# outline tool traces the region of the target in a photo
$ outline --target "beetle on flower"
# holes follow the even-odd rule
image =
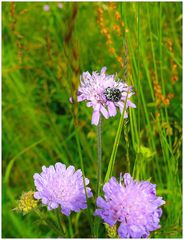
[[[137,106],[130,101],[130,97],[135,93],[132,91],[132,87],[127,85],[127,83],[123,82],[119,79],[117,82],[115,79],[115,75],[106,75],[106,67],[103,67],[100,73],[94,72],[93,71],[91,75],[89,72],[84,72],[81,77],[77,97],[78,102],[87,101],[87,107],[93,107],[92,124],[98,125],[101,113],[106,119],[117,114],[117,108],[119,108],[122,114],[125,106],[124,119],[128,117],[127,111],[126,111],[128,107],[134,108]]]

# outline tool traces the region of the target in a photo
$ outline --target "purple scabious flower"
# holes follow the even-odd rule
[[[125,110],[129,107],[134,108],[137,106],[128,99],[134,94],[132,91],[132,87],[128,85],[120,80],[116,81],[115,79],[115,75],[106,75],[106,67],[103,67],[100,73],[94,72],[93,71],[91,75],[88,71],[83,73],[80,79],[80,85],[78,91],[78,96],[77,98],[78,102],[83,101],[87,101],[87,107],[93,107],[92,124],[98,125],[99,119],[101,114],[107,119],[117,114],[117,108],[119,108],[122,114],[125,104],[126,98],[127,98],[126,106]],[[124,118],[128,118],[127,112],[125,111]]]
[[[37,199],[41,199],[43,204],[48,206],[48,211],[56,208],[61,207],[61,212],[66,215],[69,216],[71,211],[79,212],[82,209],[87,209],[86,198],[82,175],[82,171],[80,170],[75,171],[75,168],[72,166],[66,167],[65,165],[58,162],[53,166],[49,166],[47,169],[44,165],[42,168],[42,172],[39,174],[37,173],[33,175],[35,185],[37,190],[33,196]],[[88,198],[93,196],[90,188],[86,187]],[[85,184],[87,185],[89,184],[89,180],[85,177]]]
[[[109,182],[104,185],[103,189],[105,197],[105,201],[102,197],[98,197],[96,202],[99,209],[96,210],[94,214],[99,216],[107,223],[112,226],[118,222],[120,222],[119,226],[118,231],[120,238],[147,238],[150,234],[150,232],[160,228],[159,224],[162,211],[159,207],[166,202],[160,197],[156,196],[156,185],[151,183],[147,181],[139,181],[133,180],[129,173],[123,175],[124,184],[117,182],[116,178],[112,177]]]

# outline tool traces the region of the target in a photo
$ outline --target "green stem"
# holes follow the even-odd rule
[[[57,208],[56,210],[56,214],[58,222],[58,225],[60,229],[62,236],[65,236],[65,230],[63,225],[62,224],[61,213],[60,208]]]
[[[139,94],[141,92],[140,89],[140,4],[138,1],[137,5],[138,4],[137,8],[138,18],[138,24],[137,22],[138,26],[137,25],[138,29],[138,67],[137,71],[138,69],[137,75],[138,73],[138,90]],[[140,138],[141,120],[141,111],[140,113],[141,107],[141,99],[142,98],[138,97],[138,125],[137,123],[138,127],[138,134],[140,140],[142,138]],[[140,147],[140,141],[138,143],[138,150]]]
[[[97,126],[97,166],[98,170],[97,175],[97,188],[96,192],[97,198],[100,194],[101,180],[101,170],[102,154],[102,141],[101,134],[102,136],[101,123],[101,118],[100,116],[99,122]],[[94,235],[97,239],[98,238],[99,226],[100,222],[99,218],[96,217],[94,223]]]
[[[59,235],[62,233],[59,231],[59,229],[54,225],[56,224],[51,222],[53,221],[51,221],[47,218],[46,218],[44,214],[42,214],[42,212],[38,209],[36,209],[35,212],[40,218],[49,228],[53,229],[58,236],[63,237]]]
[[[124,127],[125,145],[126,143],[126,153],[127,167],[128,172],[130,173],[130,165],[129,150],[129,141],[128,132],[128,128],[126,124]]]
[[[123,126],[124,122],[124,115],[126,107],[126,105],[128,97],[128,92],[126,98],[124,105],[124,108],[120,118],[119,124],[115,140],[113,147],[112,153],[111,156],[109,163],[107,172],[105,178],[105,182],[107,182],[110,178],[112,175],[112,173],[114,166],[117,153],[117,151],[119,144],[120,139]]]
[[[82,154],[81,147],[79,139],[79,134],[78,129],[75,130],[76,134],[75,134],[77,145],[79,155],[80,163],[81,168],[82,172],[83,181],[85,193],[87,206],[88,219],[90,224],[91,232],[92,230],[92,223],[90,215],[90,210],[88,200],[88,196],[86,188],[85,179],[84,165],[83,160]]]
[[[97,177],[97,192],[96,190],[97,195],[98,197],[100,193],[101,179],[101,170],[102,154],[102,146],[101,131],[101,118],[100,116],[99,122],[97,126],[97,164],[98,168]]]
[[[69,224],[69,230],[70,238],[73,238],[73,232],[72,223],[70,215],[68,218]]]

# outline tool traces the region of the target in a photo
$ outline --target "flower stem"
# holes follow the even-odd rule
[[[65,236],[65,231],[64,227],[62,223],[61,214],[62,214],[59,207],[58,209],[57,207],[56,212],[56,214],[58,222],[58,225],[60,229],[62,235],[60,236]]]
[[[127,101],[128,97],[128,91],[127,93],[126,100],[125,100],[123,112],[122,111],[121,115],[118,128],[115,139],[111,156],[108,167],[107,172],[105,178],[105,182],[109,182],[108,181],[112,175],[112,173],[114,166],[116,157],[119,144],[120,139],[123,126],[124,122],[124,116],[126,108]]]
[[[125,123],[124,128],[124,133],[126,148],[126,153],[127,167],[128,172],[130,172],[130,165],[129,150],[129,138],[128,134],[129,130],[127,125]]]
[[[84,166],[82,154],[81,145],[79,139],[79,130],[77,127],[75,131],[76,134],[75,134],[77,145],[79,155],[80,163],[82,171],[83,182],[84,186],[85,193],[87,206],[88,219],[90,224],[91,232],[92,230],[92,222],[90,214],[89,202],[88,201],[88,196],[86,187],[85,178]]]
[[[101,170],[102,154],[102,145],[101,130],[101,118],[100,116],[99,122],[97,126],[97,164],[98,168],[97,177],[97,192],[96,190],[97,195],[98,197],[100,193],[101,177]]]
[[[97,126],[97,169],[98,167],[97,174],[97,183],[96,196],[98,197],[100,193],[101,179],[101,170],[102,154],[102,141],[101,132],[102,134],[101,125],[101,118],[100,116],[99,122]],[[99,218],[96,217],[94,223],[94,237],[98,238],[98,234],[100,221]]]
[[[38,209],[36,209],[35,212],[44,223],[50,228],[55,231],[55,232],[58,236],[63,237],[59,235],[62,233],[59,231],[60,230],[56,227],[55,223],[54,223],[49,219]]]
[[[71,218],[72,217],[68,216],[69,228],[69,234],[70,236],[68,237],[73,238],[73,231]]]

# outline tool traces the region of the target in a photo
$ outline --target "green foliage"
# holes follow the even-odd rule
[[[99,70],[105,65],[109,74],[117,72],[121,79],[124,75],[116,56],[110,54],[103,35],[97,22],[98,8],[103,10],[106,24],[111,31],[113,42],[118,56],[125,57],[125,39],[127,46],[127,81],[135,88],[135,95],[132,100],[137,105],[137,109],[130,109],[129,118],[123,126],[119,126],[120,114],[102,122],[102,179],[105,179],[118,127],[118,148],[114,150],[111,163],[114,167],[109,170],[114,176],[119,177],[120,171],[124,173],[128,171],[138,179],[148,179],[157,184],[158,194],[162,196],[166,202],[161,220],[161,229],[153,233],[150,237],[159,238],[182,238],[182,214],[181,210],[182,202],[181,184],[182,178],[182,156],[181,152],[182,140],[182,43],[182,3],[135,2],[116,3],[116,10],[109,10],[109,3],[63,3],[63,9],[58,7],[58,3],[20,2],[13,3],[2,2],[2,59],[3,69],[2,100],[3,112],[2,116],[3,126],[2,138],[3,142],[3,156],[2,161],[3,175],[2,214],[3,226],[3,238],[58,237],[57,232],[51,231],[45,226],[45,222],[37,222],[37,218],[33,213],[23,216],[13,211],[22,193],[34,188],[33,179],[33,173],[41,171],[41,166],[54,164],[59,161],[80,168],[90,180],[90,185],[95,193],[97,176],[96,131],[95,126],[91,125],[91,109],[86,107],[85,103],[73,104],[69,103],[69,96],[75,96],[80,74],[84,71]],[[92,237],[90,227],[94,219],[89,219],[95,208],[95,198],[89,200],[90,209],[77,214],[72,214],[70,219],[63,216],[61,221],[67,237]],[[122,35],[118,36],[113,28],[117,23],[114,13],[117,9],[123,22]],[[162,100],[159,104],[155,82],[160,84],[163,100],[170,93],[175,95],[167,105]],[[99,237],[107,237],[103,224],[99,229]],[[53,211],[48,213],[51,220],[56,221]],[[42,8],[46,4],[50,5],[50,10],[46,12]]]

